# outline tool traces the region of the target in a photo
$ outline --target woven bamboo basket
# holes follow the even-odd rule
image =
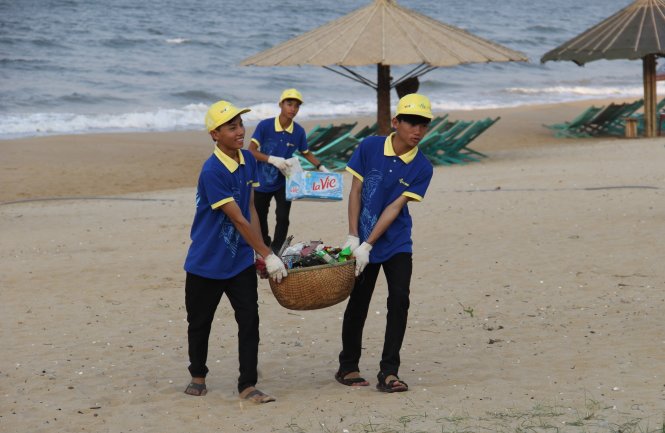
[[[301,268],[290,269],[287,276],[279,284],[270,278],[269,282],[273,293],[280,305],[290,310],[313,310],[328,307],[344,301],[350,294],[353,288],[355,280],[355,259],[344,262]]]

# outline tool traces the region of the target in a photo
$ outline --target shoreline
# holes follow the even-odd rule
[[[209,155],[213,144],[203,129],[196,131],[84,134],[32,137],[0,141],[0,183],[6,185],[0,193],[0,203],[37,198],[113,195],[136,192],[172,189],[196,185],[199,167]],[[492,156],[505,151],[526,148],[563,145],[571,142],[571,139],[559,139],[541,125],[570,120],[589,106],[617,102],[614,98],[543,105],[532,105],[507,108],[448,112],[449,119],[475,120],[487,117],[502,117],[499,121],[472,143],[472,148]],[[358,122],[354,132],[366,125],[374,123],[375,118],[367,117],[341,117],[306,121],[301,123],[307,131],[318,124]],[[614,138],[590,138],[576,141],[585,144]],[[254,127],[247,127],[245,142],[249,142]],[[85,184],[79,181],[85,177]],[[445,115],[436,111],[435,115]]]
[[[472,113],[477,112],[494,112],[520,110],[532,108],[544,108],[565,105],[575,106],[580,105],[594,105],[611,103],[630,102],[642,98],[641,94],[633,97],[615,97],[578,99],[555,102],[541,103],[541,102],[489,107],[477,107],[461,109],[441,110],[433,110],[435,115]],[[34,135],[0,138],[0,142],[28,140],[34,139],[81,136],[136,134],[143,134],[196,133],[205,128],[198,129],[194,127],[174,130],[124,130],[73,132],[54,133],[43,135]],[[304,126],[325,123],[337,123],[341,120],[345,121],[349,119],[359,120],[359,125],[363,126],[368,123],[373,123],[374,119],[373,114],[360,114],[356,115],[317,115],[306,119],[299,116],[297,122]],[[245,123],[248,131],[253,130],[259,120]],[[391,104],[396,103],[397,96],[392,95]],[[278,114],[277,108],[274,114]]]
[[[169,118],[180,126],[174,130],[161,128],[171,125],[159,122],[167,122],[160,115],[160,111],[169,109],[157,109],[157,111],[145,111],[131,114],[158,117],[152,121],[145,119],[145,129],[123,129],[114,118],[126,116],[127,113],[92,114],[90,120],[98,129],[100,121],[98,117],[103,118],[109,116],[107,123],[115,126],[107,130],[99,129],[84,131],[60,132],[30,135],[31,133],[19,133],[15,136],[0,136],[0,141],[74,135],[117,134],[185,132],[196,132],[199,123],[193,118],[204,117],[206,104],[202,103],[194,103],[201,112],[197,115],[183,108],[180,116],[169,112]],[[466,107],[451,100],[451,107],[434,110],[438,113],[463,112],[519,109],[528,107],[549,106],[562,104],[589,103],[608,100],[621,101],[632,101],[643,97],[640,92],[632,96],[618,95],[608,97],[588,96],[581,98],[574,98],[558,101],[524,101],[502,104],[490,104]],[[252,112],[244,121],[248,127],[253,128],[262,118],[271,116],[257,113],[265,113],[278,112],[276,103],[263,102],[250,105]],[[373,114],[366,112],[349,115],[341,114],[335,110],[330,109],[338,114],[315,114],[305,120],[302,110],[299,116],[299,120],[302,124],[342,118],[372,118]],[[36,114],[18,113],[9,115],[10,117],[23,116],[40,116]],[[658,92],[659,96],[665,95],[665,84]],[[397,95],[392,95],[391,102],[393,106],[397,101]],[[87,121],[79,119],[77,124],[80,128]],[[159,125],[160,130],[151,131],[149,127]],[[189,122],[186,127],[182,121],[183,116]],[[169,110],[178,111],[177,107]],[[44,127],[49,129],[49,122]],[[12,129],[11,124],[6,127]],[[87,116],[80,113],[76,115]],[[48,116],[49,112],[42,115]]]

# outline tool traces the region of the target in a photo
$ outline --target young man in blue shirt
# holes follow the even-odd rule
[[[291,202],[286,200],[285,191],[285,175],[288,175],[289,163],[288,159],[292,157],[296,150],[300,151],[306,159],[320,171],[324,172],[328,171],[308,149],[306,134],[302,126],[294,121],[303,100],[301,93],[295,89],[286,89],[281,94],[279,103],[280,113],[278,117],[265,119],[258,124],[252,137],[249,149],[258,162],[260,186],[255,189],[255,205],[257,212],[264,243],[272,247],[273,251],[278,252],[287,238],[288,233]],[[270,203],[274,197],[276,204],[276,224],[272,240],[269,235],[268,218]]]
[[[238,329],[240,373],[237,386],[240,398],[257,403],[265,403],[276,399],[255,388],[257,377],[259,330],[257,279],[254,263],[254,250],[265,258],[267,271],[277,282],[287,275],[283,262],[262,241],[253,202],[253,188],[258,185],[256,161],[249,151],[243,150],[245,131],[240,115],[251,110],[238,108],[226,101],[220,101],[210,106],[205,119],[206,127],[216,145],[213,153],[203,165],[198,182],[196,198],[196,210],[191,230],[191,243],[184,265],[186,271],[185,296],[188,326],[188,346],[191,380],[184,393],[200,397],[207,393],[205,379],[209,370],[206,365],[210,332],[215,312],[223,294],[227,295],[235,314]]]
[[[384,392],[400,392],[408,390],[408,385],[399,378],[400,352],[407,324],[412,263],[411,217],[406,204],[410,201],[422,201],[433,174],[433,167],[417,146],[426,133],[432,114],[429,98],[418,94],[408,94],[399,100],[392,125],[395,130],[389,137],[372,136],[364,139],[351,157],[346,168],[353,176],[348,206],[349,224],[349,235],[344,246],[352,248],[356,263],[356,282],[345,311],[342,330],[342,350],[339,356],[339,367],[335,379],[346,386],[366,386],[370,383],[359,375],[359,361],[361,356],[362,334],[375,284],[381,267],[386,277],[388,289],[386,325],[383,349],[379,368],[377,390]]]

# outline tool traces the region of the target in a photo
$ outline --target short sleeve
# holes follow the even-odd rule
[[[248,168],[249,183],[251,183],[251,186],[255,188],[261,186],[258,178],[258,170],[257,165],[258,163],[254,156],[247,150],[244,149],[242,150],[245,163]]]
[[[365,175],[365,159],[364,161],[367,145],[366,140],[363,140],[358,146],[350,158],[346,168],[350,173],[362,181]]]
[[[264,127],[265,121],[261,121],[257,126],[254,131],[252,135],[251,140],[256,142],[258,147],[260,147],[263,142],[264,144],[265,136],[264,138],[265,133],[265,129]]]
[[[422,201],[425,195],[431,180],[433,174],[433,170],[431,166],[424,166],[418,173],[414,179],[406,190],[402,195],[409,197],[417,201]]]
[[[206,170],[201,173],[201,180],[209,203],[212,209],[216,209],[229,202],[234,200],[232,186],[230,180],[211,170]]]

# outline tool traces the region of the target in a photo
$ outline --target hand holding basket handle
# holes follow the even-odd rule
[[[342,249],[343,250],[348,247],[351,251],[352,252],[359,247],[359,238],[356,236],[352,235],[348,235],[346,242],[343,244]]]
[[[282,278],[287,276],[287,271],[284,264],[280,258],[273,253],[265,257],[266,269],[270,277],[277,282],[281,282]]]
[[[353,253],[355,257],[356,262],[355,269],[355,275],[358,276],[362,273],[364,269],[369,262],[369,258],[370,252],[372,248],[372,245],[364,241],[359,247],[355,249]]]

